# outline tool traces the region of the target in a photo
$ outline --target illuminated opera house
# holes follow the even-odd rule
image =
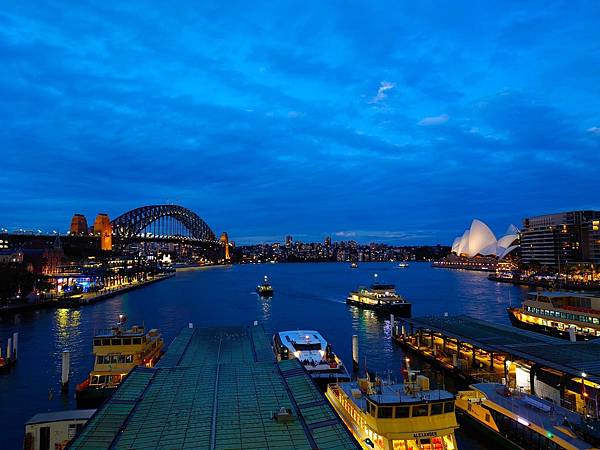
[[[470,228],[464,231],[462,235],[455,238],[452,245],[452,252],[449,256],[433,264],[437,267],[464,268],[464,269],[494,271],[498,261],[505,258],[519,247],[519,230],[513,225],[509,226],[504,236],[498,239],[487,225],[480,220],[474,219],[471,224]]]

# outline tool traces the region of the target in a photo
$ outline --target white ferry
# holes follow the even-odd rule
[[[341,360],[332,350],[331,346],[317,331],[311,330],[299,330],[297,331],[285,331],[277,333],[273,336],[273,347],[278,361],[295,358],[301,362],[313,379],[322,389],[326,389],[328,383],[340,381],[349,381],[350,377],[346,368]]]

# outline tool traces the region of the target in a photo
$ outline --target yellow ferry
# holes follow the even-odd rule
[[[384,384],[380,378],[371,383],[367,378],[352,382],[329,384],[325,396],[364,450],[455,450],[457,446],[454,432],[458,427],[455,412],[455,395],[443,390],[429,390],[429,380],[425,377],[409,371],[409,379],[414,381],[401,384]]]
[[[470,386],[471,390],[458,392],[456,400],[456,407],[462,424],[466,427],[473,427],[480,433],[486,433],[500,448],[521,449],[549,449],[553,450],[564,449],[570,450],[595,448],[594,444],[598,444],[598,437],[592,434],[593,428],[588,425],[582,416],[544,399],[518,391],[510,390],[505,385],[494,383],[478,383]]]
[[[124,326],[126,319],[125,315],[120,315],[118,325],[110,330],[96,334],[93,340],[94,368],[87,379],[76,387],[76,393],[77,407],[82,408],[95,408],[99,406],[110,396],[127,375],[136,366],[141,365],[152,368],[163,354],[164,341],[156,328],[146,333],[143,327],[135,326],[127,330]]]

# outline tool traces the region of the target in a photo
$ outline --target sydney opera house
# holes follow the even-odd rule
[[[435,263],[434,266],[439,267],[448,267],[492,271],[496,268],[497,262],[505,258],[519,247],[519,231],[514,225],[510,225],[504,235],[498,239],[487,225],[480,220],[474,219],[471,224],[470,228],[464,231],[462,235],[455,238],[452,245],[452,254],[442,260]]]

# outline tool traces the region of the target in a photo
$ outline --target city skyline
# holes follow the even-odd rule
[[[600,121],[597,76],[600,66],[599,38],[595,21],[600,9],[596,3],[506,3],[502,5],[377,3],[344,8],[342,3],[325,5],[255,4],[199,5],[183,2],[176,9],[141,3],[117,6],[81,3],[64,8],[60,2],[7,4],[0,16],[0,59],[5,70],[0,74],[2,171],[0,179],[0,227],[67,231],[72,214],[84,213],[90,221],[101,211],[112,217],[146,204],[176,203],[196,211],[218,234],[225,229],[236,243],[280,241],[288,234],[302,241],[321,241],[328,234],[335,240],[377,241],[405,245],[448,245],[472,218],[482,219],[499,236],[511,222],[519,227],[526,216],[580,209],[600,209],[596,183],[600,158]]]

